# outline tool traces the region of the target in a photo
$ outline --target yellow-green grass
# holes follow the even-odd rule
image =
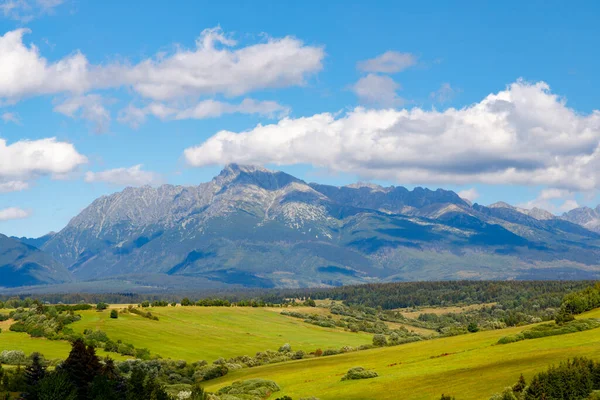
[[[330,309],[322,306],[316,307],[307,307],[302,306],[298,307],[293,307],[287,308],[275,307],[265,308],[265,309],[273,312],[280,313],[283,311],[289,311],[307,314],[315,314],[323,316],[329,316],[336,321],[342,319],[343,315],[332,314]],[[410,331],[426,336],[437,336],[438,334],[435,330],[413,326],[405,323],[389,322],[385,322],[390,329],[394,329],[405,328]],[[294,318],[296,317],[286,316],[289,318]]]
[[[325,328],[305,323],[301,320],[289,317],[261,308],[237,307],[163,307],[147,309],[160,319],[155,321],[133,314],[119,314],[118,319],[111,319],[108,312],[81,311],[82,320],[70,325],[76,332],[82,332],[86,329],[105,331],[111,339],[133,344],[137,348],[148,348],[152,353],[168,358],[192,361],[202,360],[213,361],[220,357],[228,358],[235,356],[248,355],[252,356],[257,352],[269,349],[276,350],[285,343],[290,343],[293,349],[311,352],[317,349],[337,348],[371,343],[373,335],[364,333],[352,333],[341,329]]]
[[[215,391],[233,381],[254,378],[274,379],[284,390],[272,398],[288,395],[292,397],[315,396],[323,400],[332,399],[437,399],[444,393],[453,395],[462,400],[477,399],[487,399],[493,394],[514,383],[522,372],[528,378],[551,365],[576,356],[586,356],[600,360],[600,330],[595,330],[530,340],[504,345],[496,345],[500,337],[522,331],[525,327],[488,331],[397,346],[350,353],[334,356],[301,360],[235,371],[220,379],[208,382],[206,388],[210,391]],[[376,371],[380,376],[373,379],[341,382],[341,378],[348,369],[359,365]],[[600,317],[600,310],[581,315],[581,318]]]
[[[8,331],[3,329],[0,335],[0,352],[6,350],[19,350],[28,355],[34,352],[40,352],[47,359],[65,359],[69,354],[71,347],[70,343],[66,341],[62,341],[48,340],[44,338],[32,338],[26,333]],[[108,356],[117,360],[123,360],[126,358],[116,353],[107,353],[99,349],[97,353],[100,357],[104,357]]]

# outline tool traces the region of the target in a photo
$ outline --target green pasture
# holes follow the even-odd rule
[[[133,314],[119,314],[119,319],[110,319],[108,310],[103,312],[91,311],[81,311],[82,320],[69,326],[79,333],[85,329],[102,330],[114,341],[119,340],[132,344],[137,348],[148,348],[152,354],[158,354],[164,358],[181,359],[189,361],[206,360],[210,362],[220,357],[228,358],[233,356],[246,355],[252,356],[257,352],[269,349],[276,350],[285,343],[290,343],[293,349],[311,352],[317,349],[337,348],[372,343],[372,335],[363,333],[352,333],[340,329],[324,328],[308,324],[299,319],[283,316],[276,312],[260,308],[238,307],[166,307],[147,309],[159,318],[158,322]]]
[[[322,400],[332,399],[439,399],[442,393],[450,394],[461,400],[487,399],[493,394],[514,383],[522,372],[527,378],[555,363],[577,356],[586,356],[600,360],[600,330],[595,330],[530,340],[504,345],[495,344],[501,336],[521,332],[527,326],[493,331],[488,331],[397,346],[344,354],[336,356],[315,358],[234,371],[222,378],[208,382],[206,388],[210,391],[215,391],[233,381],[259,377],[274,380],[284,389],[272,397],[290,396],[294,398],[314,396]],[[378,378],[355,381],[340,381],[347,369],[358,366],[374,370],[379,374]],[[600,309],[580,316],[583,318],[600,318]]]
[[[19,350],[28,355],[34,352],[40,352],[47,359],[65,359],[70,352],[71,346],[67,341],[54,341],[43,338],[32,338],[27,333],[17,332],[12,332],[4,329],[0,334],[0,352],[6,350]],[[127,358],[115,353],[107,353],[101,350],[97,350],[97,354],[101,357],[108,356],[119,361]]]

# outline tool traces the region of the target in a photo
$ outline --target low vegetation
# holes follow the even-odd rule
[[[347,373],[341,378],[342,381],[349,380],[369,379],[378,377],[378,375],[375,371],[371,371],[367,370],[362,367],[354,367],[349,369]]]
[[[595,375],[600,373],[594,361],[577,359],[566,362],[569,357],[585,356],[600,360],[600,338],[593,329],[600,327],[600,311],[585,311],[596,305],[600,284],[565,295],[562,303],[554,298],[560,292],[556,284],[520,283],[506,292],[523,294],[510,302],[503,291],[508,285],[483,282],[474,297],[494,299],[479,306],[462,308],[455,304],[446,310],[436,297],[449,287],[472,287],[465,283],[434,284],[430,304],[440,308],[433,310],[412,311],[408,319],[401,310],[349,301],[315,299],[311,296],[286,298],[278,305],[267,297],[251,300],[208,299],[194,300],[191,296],[174,305],[170,300],[142,300],[136,305],[111,305],[99,298],[95,306],[50,304],[28,299],[10,299],[5,303],[17,306],[2,312],[2,327],[9,331],[0,334],[0,364],[10,365],[2,370],[0,391],[30,393],[33,386],[50,390],[64,390],[58,398],[75,399],[85,391],[87,398],[101,387],[112,393],[107,399],[137,399],[127,392],[134,386],[149,399],[258,400],[268,398],[299,400],[313,394],[323,399],[364,399],[366,386],[371,399],[414,399],[439,398],[440,394],[460,400],[487,398],[499,399],[584,398],[567,391],[572,397],[554,397],[558,392],[532,392],[537,387],[546,390],[563,376],[591,376],[591,386],[584,382],[576,385],[596,390]],[[94,366],[98,360],[101,369],[93,370],[101,383],[87,382],[84,389],[64,369],[65,359],[73,358],[73,351]],[[74,346],[69,357],[47,359],[31,350],[49,349],[53,358],[55,345]],[[36,385],[26,384],[28,369],[44,375]],[[96,352],[115,355],[116,361],[98,359]],[[29,338],[24,348],[13,346],[17,337]],[[365,299],[384,299],[374,294],[365,294]],[[530,296],[520,291],[533,287]],[[415,299],[421,299],[422,292],[414,291]],[[551,363],[559,366],[543,373]],[[428,285],[412,286],[423,291]],[[390,287],[383,285],[381,290],[390,292]],[[109,368],[111,376],[105,375],[104,368]],[[513,380],[522,373],[518,383]]]
[[[535,339],[550,336],[562,335],[572,333],[593,329],[600,328],[600,319],[580,319],[561,324],[551,323],[538,325],[524,331],[515,335],[506,336],[499,339],[498,344],[506,344],[529,339]]]

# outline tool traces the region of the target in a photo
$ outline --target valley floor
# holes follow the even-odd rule
[[[346,353],[341,355],[311,358],[232,371],[224,377],[206,382],[204,387],[211,392],[239,380],[262,378],[276,381],[283,390],[270,397],[274,399],[286,395],[295,399],[314,396],[322,400],[347,399],[439,399],[442,393],[456,396],[457,400],[486,399],[515,382],[522,372],[527,379],[551,365],[578,355],[600,360],[600,333],[598,329],[501,345],[496,344],[501,337],[521,332],[531,325],[435,339],[395,346]],[[110,319],[110,311],[79,311],[83,319],[70,325],[75,332],[82,332],[86,329],[102,330],[114,341],[121,340],[138,348],[148,348],[153,355],[192,362],[203,359],[211,362],[221,357],[226,358],[243,355],[253,356],[258,351],[275,350],[287,342],[295,350],[313,351],[372,343],[372,334],[354,333],[338,328],[325,328],[306,323],[299,319],[281,315],[282,308],[220,307],[160,307],[148,309],[160,319],[156,321],[133,314],[119,314],[118,319]],[[65,358],[71,348],[68,342],[29,338],[27,334],[8,331],[10,321],[5,321],[0,334],[0,350],[21,350],[28,354],[34,351],[41,352],[48,359]],[[379,376],[373,379],[341,382],[341,378],[349,369],[357,366],[376,371]],[[600,318],[600,309],[579,316],[579,318]],[[307,310],[297,307],[297,311],[312,311],[316,313],[327,313],[328,309],[314,308]],[[98,350],[99,355],[119,359],[123,356]]]
[[[347,399],[385,399],[426,400],[439,399],[442,393],[453,395],[459,400],[487,399],[492,395],[515,383],[522,372],[527,379],[551,365],[576,356],[585,356],[600,360],[600,332],[596,330],[530,340],[504,345],[496,345],[499,338],[522,331],[525,327],[488,331],[397,346],[350,353],[334,356],[309,359],[234,371],[225,377],[209,382],[206,388],[210,391],[214,391],[237,380],[260,378],[274,380],[284,389],[272,398],[288,395],[294,398],[314,396],[322,400]],[[380,376],[373,379],[341,382],[341,378],[347,370],[358,365],[376,371]],[[600,318],[600,309],[580,316],[580,318]]]

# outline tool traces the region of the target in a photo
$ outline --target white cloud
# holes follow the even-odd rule
[[[90,183],[99,182],[122,186],[139,186],[156,184],[160,182],[161,180],[159,175],[153,172],[142,170],[142,165],[141,164],[128,168],[120,168],[97,172],[86,172],[85,181]]]
[[[388,51],[374,58],[359,62],[357,66],[359,70],[366,72],[389,73],[395,73],[400,72],[416,64],[418,59],[415,55],[408,53],[402,53],[394,51]]]
[[[191,107],[175,105],[171,106],[156,102],[140,108],[130,105],[122,111],[119,116],[119,121],[136,128],[146,121],[147,115],[152,115],[162,120],[175,120],[216,118],[226,114],[240,113],[241,114],[255,114],[270,118],[282,118],[289,114],[289,108],[272,101],[259,101],[249,98],[245,98],[240,104],[235,104],[213,100],[207,100],[201,101]]]
[[[276,38],[268,38],[266,42],[235,49],[236,42],[219,28],[213,28],[204,30],[196,42],[196,48],[191,50],[179,49],[172,55],[146,60],[132,67],[120,65],[120,72],[126,82],[144,97],[156,100],[168,100],[180,97],[210,95],[220,93],[229,96],[240,96],[259,89],[295,86],[304,84],[308,76],[321,70],[325,53],[321,47],[305,46],[302,41],[292,37]]]
[[[558,211],[561,212],[567,212],[573,209],[580,207],[580,206],[576,200],[572,199],[567,199],[569,200],[565,200],[563,204],[558,207]]]
[[[398,106],[404,103],[403,99],[397,95],[397,91],[401,86],[388,76],[383,76],[375,74],[369,74],[361,79],[352,87],[352,89],[362,102],[368,104],[378,104],[384,106]]]
[[[0,180],[0,193],[2,193],[15,192],[25,190],[29,188],[29,184],[27,182],[16,180],[18,181],[11,181],[1,182]]]
[[[550,188],[548,189],[542,189],[536,198],[525,203],[519,205],[519,207],[527,209],[537,208],[549,211],[555,214],[565,212],[580,206],[575,199],[575,192],[563,189]]]
[[[18,219],[22,219],[26,218],[30,216],[30,212],[24,210],[19,208],[13,207],[9,207],[11,208],[0,209],[0,221],[4,221]]]
[[[0,11],[5,17],[23,22],[28,22],[42,15],[53,13],[55,8],[59,6],[65,2],[65,0],[0,0]]]
[[[22,140],[8,145],[5,139],[0,139],[0,179],[5,182],[11,178],[29,179],[44,175],[48,175],[56,177],[70,173],[87,162],[87,158],[79,153],[71,143],[57,141],[55,137],[37,140]]]
[[[9,122],[17,124],[20,124],[20,120],[17,114],[13,112],[4,112],[3,114],[2,112],[1,118],[5,123],[9,123]]]
[[[92,79],[89,64],[85,56],[80,53],[75,53],[56,62],[52,63],[41,56],[37,47],[33,45],[27,46],[23,43],[23,34],[31,32],[27,29],[20,29],[6,33],[0,37],[0,93],[0,98],[16,101],[23,97],[67,92],[80,93],[92,87]]]
[[[456,89],[452,88],[452,86],[448,83],[443,83],[437,91],[431,93],[430,96],[432,99],[438,103],[444,103],[448,102],[453,99],[456,93]]]
[[[107,131],[109,127],[111,118],[110,113],[104,105],[105,101],[100,95],[94,94],[87,94],[89,95],[73,96],[68,98],[54,107],[54,111],[58,112],[73,118],[81,118],[90,122],[94,127],[95,133],[102,133]]]
[[[235,106],[213,100],[212,106],[199,100],[216,96],[239,97],[258,90],[304,85],[309,77],[321,70],[325,53],[322,47],[310,46],[293,37],[267,38],[262,42],[241,46],[218,27],[202,31],[194,49],[186,49],[180,46],[172,53],[160,53],[153,57],[133,64],[125,62],[100,65],[91,64],[83,53],[78,51],[55,61],[50,61],[42,56],[36,45],[26,45],[23,41],[23,36],[31,31],[24,29],[11,30],[0,37],[0,102],[13,103],[25,97],[45,95],[61,95],[67,98],[54,110],[72,117],[76,116],[93,121],[97,129],[105,129],[111,117],[100,96],[88,92],[124,88],[129,88],[148,101],[167,102],[166,107],[174,107],[169,103],[177,103],[178,112],[194,117],[232,112],[281,114],[284,110],[277,103],[246,100],[233,111],[226,111]],[[201,109],[191,110],[182,109],[181,101],[185,104],[197,103]],[[141,113],[128,109],[133,114],[124,119],[143,120]],[[227,109],[223,111],[205,110],[216,106]],[[44,0],[51,4],[53,0]]]
[[[176,98],[214,95],[239,96],[257,90],[302,85],[310,75],[320,71],[325,53],[321,47],[305,46],[302,41],[292,37],[268,38],[265,42],[234,49],[236,42],[224,34],[220,28],[205,29],[196,42],[196,49],[189,50],[178,47],[174,53],[169,55],[161,54],[133,65],[124,63],[103,65],[91,65],[83,54],[77,52],[52,63],[40,55],[39,49],[35,45],[26,46],[23,42],[23,34],[31,32],[25,28],[8,32],[0,38],[0,98],[17,99],[27,96],[63,93],[81,94],[92,89],[131,87],[145,98],[156,100],[171,100]]]
[[[471,202],[474,202],[480,195],[476,188],[472,188],[464,190],[463,190],[457,193],[462,198],[467,200]]]
[[[384,179],[407,183],[500,184],[545,185],[554,188],[588,190],[600,187],[600,111],[585,115],[567,107],[564,99],[550,92],[548,85],[542,82],[532,84],[519,80],[497,94],[491,94],[478,103],[461,109],[450,108],[442,112],[417,108],[397,110],[373,110],[357,108],[339,117],[329,113],[294,119],[286,118],[273,125],[259,125],[251,130],[239,133],[222,130],[198,146],[186,149],[183,155],[191,166],[222,164],[231,162],[287,165],[305,163],[339,172],[350,172],[367,179]]]

